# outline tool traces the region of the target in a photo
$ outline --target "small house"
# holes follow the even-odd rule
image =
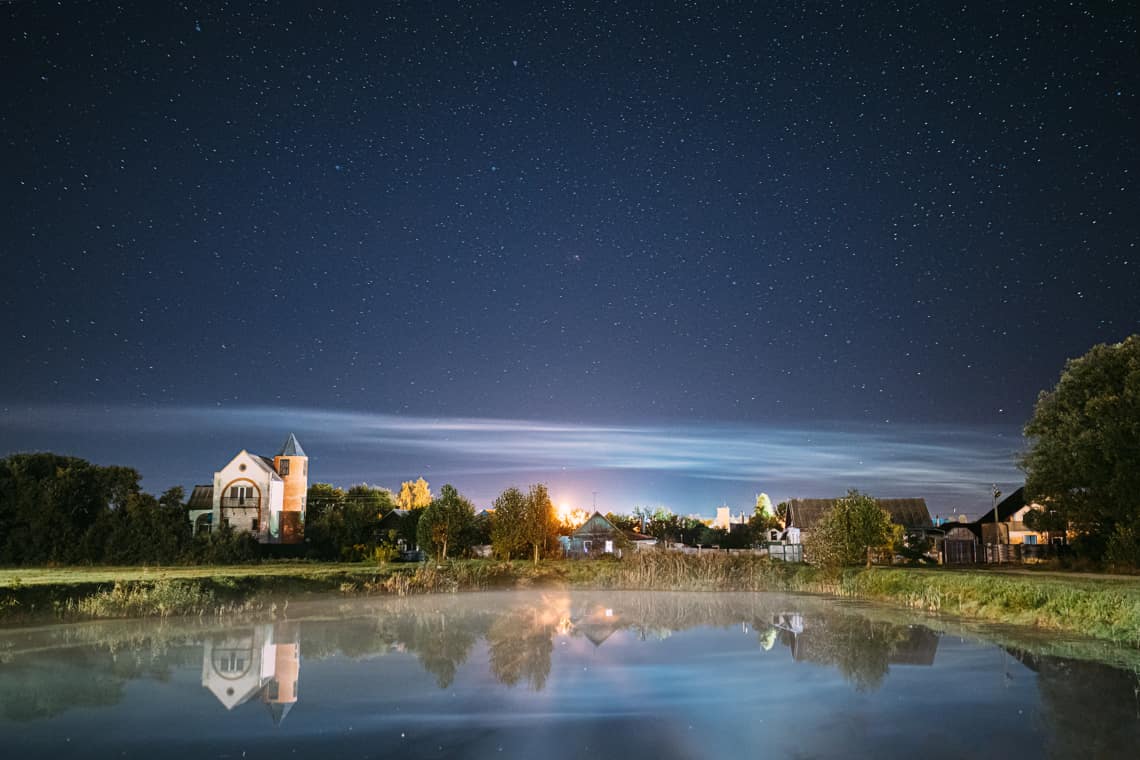
[[[985,544],[1036,545],[1059,545],[1067,543],[1065,531],[1036,531],[1025,525],[1025,516],[1032,511],[1043,511],[1044,507],[1039,504],[1027,502],[1024,487],[1020,487],[996,505],[996,517],[994,508],[987,511],[970,526]]]
[[[606,555],[620,557],[623,549],[630,543],[627,536],[604,516],[596,510],[593,515],[581,526],[571,533],[569,540],[565,546],[566,556],[576,558],[594,558]]]

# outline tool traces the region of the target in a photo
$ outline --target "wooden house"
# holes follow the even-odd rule
[[[571,534],[565,545],[566,556],[577,558],[594,558],[606,555],[620,557],[623,550],[631,544],[628,537],[602,514],[596,511],[591,517]]]
[[[891,522],[904,528],[909,532],[922,533],[933,527],[928,508],[923,498],[890,498],[875,500],[878,505],[890,514]],[[788,502],[787,527],[799,529],[801,536],[806,536],[834,506],[838,499],[793,499]]]

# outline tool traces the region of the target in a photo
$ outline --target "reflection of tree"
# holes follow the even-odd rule
[[[790,648],[794,659],[835,667],[858,691],[871,691],[880,687],[892,663],[931,665],[937,645],[937,636],[927,628],[919,626],[905,626],[871,620],[860,615],[837,613],[812,616],[804,622],[802,630],[793,630],[780,623],[784,616],[776,616],[781,642]]]
[[[124,686],[127,681],[144,678],[167,681],[172,666],[198,662],[193,649],[171,651],[165,645],[117,652],[108,647],[79,647],[34,654],[4,664],[0,681],[0,715],[12,720],[23,721],[52,717],[75,707],[113,706],[122,699]]]
[[[1050,737],[1048,746],[1050,757],[1133,757],[1140,742],[1140,674],[1098,663],[1047,656],[1038,656],[1014,650],[1012,654],[1037,673],[1037,683],[1042,699],[1044,722]]]
[[[492,625],[487,635],[491,672],[497,680],[506,685],[513,686],[524,677],[534,691],[542,690],[550,671],[555,627],[540,608],[520,608],[500,616]]]
[[[457,670],[466,660],[478,637],[478,631],[472,620],[448,615],[441,612],[428,612],[421,614],[398,618],[392,630],[395,640],[403,643],[408,650],[414,652],[424,669],[434,675],[439,688],[448,688],[454,680]]]

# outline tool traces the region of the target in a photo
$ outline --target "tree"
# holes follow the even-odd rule
[[[854,565],[864,561],[870,567],[872,550],[887,546],[894,537],[889,514],[870,496],[852,489],[830,509],[810,532],[805,542],[809,559],[813,562],[831,568]]]
[[[526,550],[527,546],[524,530],[527,497],[516,487],[509,487],[495,500],[491,531],[491,541],[494,553],[498,556],[509,561],[512,554],[520,554]]]
[[[355,507],[373,512],[379,517],[395,508],[395,500],[391,491],[385,488],[363,484],[350,486],[345,495],[346,500],[353,503]]]
[[[1019,464],[1027,474],[1026,495],[1055,512],[1086,538],[1092,553],[1140,565],[1140,556],[1133,536],[1140,533],[1140,335],[1131,335],[1119,344],[1094,346],[1084,356],[1068,361],[1054,390],[1042,392],[1024,432],[1029,445]]]
[[[457,551],[462,549],[464,538],[470,535],[475,513],[472,503],[460,495],[452,485],[446,485],[441,489],[440,496],[429,504],[420,517],[417,529],[417,539],[421,547],[427,548],[433,556],[440,560],[447,560],[449,547]]]
[[[363,485],[354,486],[347,492],[324,483],[315,483],[308,490],[308,516],[306,533],[314,554],[322,558],[356,561],[372,556],[379,540],[379,521],[382,515],[394,508],[389,490]]]
[[[343,490],[326,483],[313,483],[307,490],[306,510],[307,521],[311,526],[313,522],[318,520],[330,510],[341,507],[345,502],[346,494]]]
[[[401,489],[397,500],[400,508],[407,510],[426,508],[432,501],[432,494],[428,482],[421,477],[414,481],[406,481],[401,484]]]
[[[773,506],[771,499],[766,493],[760,493],[757,497],[754,513],[747,522],[753,540],[766,540],[768,531],[774,529],[782,529],[783,520],[777,513],[778,508]],[[786,505],[782,505],[784,509],[786,515]]]
[[[640,520],[637,516],[609,512],[605,516],[608,521],[621,531],[630,531],[637,530],[640,526]]]
[[[534,562],[537,566],[541,553],[558,540],[558,522],[554,506],[549,496],[547,488],[544,484],[536,484],[531,486],[526,497],[522,523],[523,538],[533,551]]]

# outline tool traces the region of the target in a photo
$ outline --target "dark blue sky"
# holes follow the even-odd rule
[[[758,490],[780,497],[829,495],[855,485],[876,494],[925,496],[940,509],[980,510],[995,479],[1011,488],[1020,478],[1011,458],[1038,391],[1055,383],[1065,359],[1137,331],[1140,313],[1137,17],[1128,3],[938,4],[567,3],[327,3],[62,4],[29,1],[0,6],[0,207],[4,266],[0,453],[41,447],[139,467],[149,489],[203,481],[240,447],[271,453],[290,429],[301,435],[319,479],[397,484],[422,472],[436,485],[449,480],[485,502],[510,483],[552,479],[570,499],[621,510],[646,502],[708,513],[721,500],[747,507]],[[629,429],[652,455],[626,457]]]

